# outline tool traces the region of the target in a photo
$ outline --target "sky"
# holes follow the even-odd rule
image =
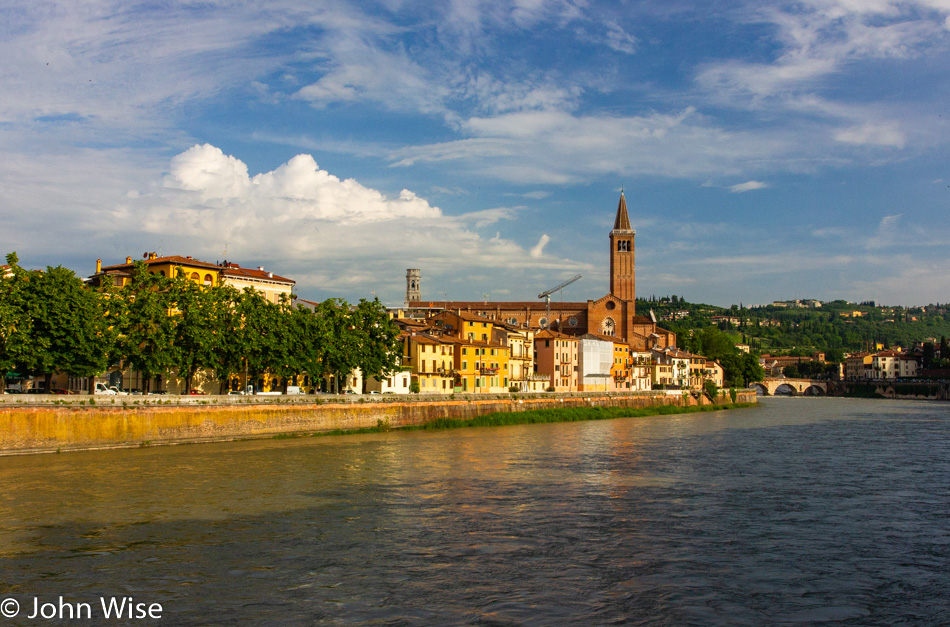
[[[842,299],[911,306],[950,300],[950,0],[642,1],[593,0],[291,1],[5,0],[0,9],[0,253],[16,252],[24,267],[66,266],[80,275],[150,252],[259,266],[296,281],[296,294],[309,300],[374,298],[394,307],[404,299],[406,268],[420,268],[424,300],[527,300],[577,274],[584,276],[551,299],[569,301],[596,299],[608,292],[608,238],[622,189],[636,234],[637,296],[680,295],[693,302],[752,305],[797,298]]]

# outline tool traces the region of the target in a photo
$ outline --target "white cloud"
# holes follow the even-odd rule
[[[840,142],[857,145],[873,145],[888,146],[903,149],[906,142],[906,135],[898,129],[894,123],[876,124],[867,123],[861,126],[838,130],[833,137]]]
[[[736,184],[730,187],[730,191],[733,193],[742,193],[750,191],[769,188],[769,184],[759,181],[751,180],[740,184]]]
[[[712,173],[734,175],[749,168],[749,163],[788,164],[792,170],[808,167],[803,159],[816,143],[826,142],[822,132],[813,138],[812,146],[806,147],[799,133],[728,131],[711,124],[690,107],[674,114],[653,114],[641,116],[575,115],[561,111],[524,111],[489,117],[470,118],[461,126],[471,137],[454,141],[400,148],[390,153],[393,166],[406,167],[421,163],[458,162],[455,167],[499,179],[529,184],[542,182],[561,184],[584,180],[593,174],[652,175],[671,177],[707,176]]]
[[[544,247],[549,243],[551,238],[546,234],[542,234],[538,242],[530,251],[530,256],[533,258],[542,258]]]
[[[229,258],[240,262],[274,260],[281,265],[273,270],[297,280],[301,292],[379,285],[381,276],[399,273],[393,268],[424,267],[434,274],[458,272],[460,268],[518,273],[528,268],[543,269],[585,268],[589,265],[540,254],[546,240],[529,251],[497,232],[486,238],[478,230],[514,217],[514,210],[504,207],[449,216],[407,189],[392,198],[353,179],[341,179],[320,168],[310,155],[298,155],[276,169],[250,176],[245,163],[212,145],[197,145],[174,157],[161,186],[125,198],[97,228],[116,234],[136,230],[147,241],[159,241],[179,248],[164,252],[191,254],[213,260],[221,257],[226,246]],[[383,279],[398,284],[398,278]]]
[[[609,22],[606,24],[607,30],[606,43],[611,49],[628,54],[634,54],[636,51],[636,40],[633,36],[626,33],[622,27],[615,22]]]
[[[401,219],[439,218],[442,212],[408,190],[402,190],[397,198],[391,199],[376,191],[363,186],[353,179],[342,180],[319,168],[311,155],[298,155],[274,171],[249,177],[244,163],[213,146],[205,144],[195,146],[172,159],[170,172],[165,179],[166,188],[195,192],[203,206],[228,213],[263,214],[273,220],[323,220],[342,223],[360,223]]]
[[[866,241],[866,248],[874,250],[878,250],[898,244],[901,233],[899,225],[901,214],[884,216],[879,223],[876,233]]]

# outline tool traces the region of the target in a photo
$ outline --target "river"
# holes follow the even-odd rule
[[[59,616],[88,608],[94,623],[103,621],[100,599],[131,598],[135,604],[159,605],[161,620],[129,618],[124,624],[207,625],[504,624],[765,625],[777,624],[950,625],[950,404],[856,399],[762,398],[759,407],[714,413],[573,423],[241,442],[0,458],[0,608],[9,616],[20,606],[14,624],[49,623],[42,616],[27,618],[38,606]]]

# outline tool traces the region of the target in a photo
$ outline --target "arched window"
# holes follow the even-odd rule
[[[206,274],[204,278],[204,285],[207,286],[212,286],[213,284],[213,279],[212,275],[208,274]]]
[[[197,272],[193,272],[192,274],[191,272],[190,278],[193,280],[200,280],[199,274]]]

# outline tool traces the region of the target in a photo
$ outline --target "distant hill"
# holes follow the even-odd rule
[[[646,314],[652,309],[661,326],[677,333],[678,337],[687,338],[692,330],[714,326],[729,334],[737,344],[748,344],[755,353],[810,355],[815,352],[825,352],[829,360],[840,360],[843,353],[899,346],[908,349],[918,342],[939,342],[941,337],[950,337],[950,307],[946,304],[929,305],[925,307],[879,306],[872,301],[858,304],[841,300],[822,302],[814,307],[814,301],[791,301],[782,305],[746,307],[738,304],[727,308],[702,303],[690,303],[679,297],[665,297],[660,299],[637,300],[637,313]],[[813,306],[804,306],[805,302],[813,303]]]

